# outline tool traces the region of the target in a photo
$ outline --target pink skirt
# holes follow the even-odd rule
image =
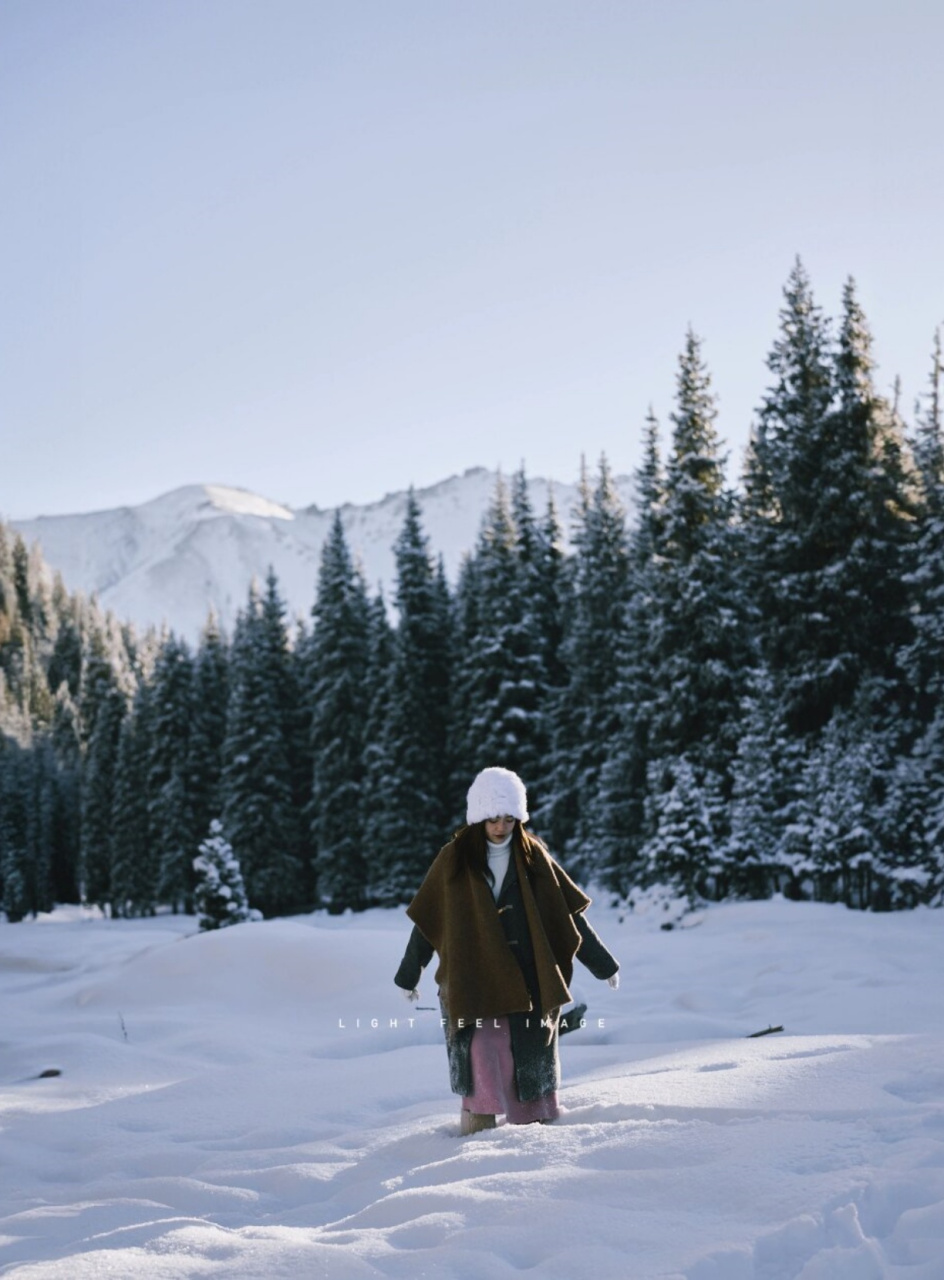
[[[509,1123],[520,1124],[556,1119],[559,1114],[557,1092],[553,1091],[536,1100],[524,1103],[519,1100],[515,1083],[514,1061],[512,1053],[509,1020],[505,1017],[495,1019],[487,1018],[473,1033],[470,1048],[473,1093],[462,1100],[462,1109],[479,1114],[505,1114]]]

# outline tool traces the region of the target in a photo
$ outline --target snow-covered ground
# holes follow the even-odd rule
[[[0,1273],[24,1278],[310,1277],[493,1280],[525,1274],[567,1280],[878,1280],[941,1280],[944,1263],[944,912],[871,915],[831,906],[774,902],[718,906],[668,933],[655,920],[596,906],[592,918],[624,967],[616,993],[579,970],[574,993],[589,1003],[589,1026],[562,1039],[564,1115],[556,1125],[499,1128],[461,1140],[436,1011],[411,1009],[390,982],[408,933],[403,913],[377,911],[351,918],[306,917],[243,925],[201,936],[187,917],[128,922],[78,918],[74,912],[0,928],[0,1111]],[[746,1038],[773,1023],[784,1033]],[[419,1004],[435,1004],[429,978]]]

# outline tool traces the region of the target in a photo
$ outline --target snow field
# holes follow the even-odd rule
[[[459,1140],[457,1099],[449,1092],[438,1012],[411,1009],[390,981],[409,932],[402,912],[273,920],[195,936],[192,918],[108,922],[64,913],[0,929],[0,986],[5,1014],[0,1047],[0,1274],[25,1278],[303,1277],[498,1280],[523,1274],[572,1280],[940,1280],[944,1273],[944,1008],[939,987],[944,940],[940,913],[868,915],[830,906],[776,902],[720,905],[666,934],[654,919],[595,906],[592,920],[624,966],[616,993],[577,968],[573,994],[589,1002],[588,1026],[562,1039],[564,1114],[555,1126],[507,1126]],[[782,1022],[786,1033],[747,1040],[749,1033]],[[431,976],[425,976],[420,1005],[436,1004]]]

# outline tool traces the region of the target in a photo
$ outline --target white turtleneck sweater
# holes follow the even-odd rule
[[[488,843],[488,861],[489,869],[495,880],[491,886],[493,895],[497,901],[509,864],[513,834],[512,831],[505,840],[499,844]]]

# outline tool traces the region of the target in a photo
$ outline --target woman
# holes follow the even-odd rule
[[[618,986],[618,964],[583,916],[590,900],[570,879],[537,838],[523,829],[528,816],[525,786],[516,774],[504,768],[487,768],[477,775],[467,795],[467,824],[437,856],[406,914],[415,924],[394,982],[416,1001],[420,975],[436,951],[440,959],[436,975],[443,1013],[452,1090],[462,1096],[461,1130],[464,1134],[495,1126],[497,1114],[505,1114],[510,1123],[546,1122],[557,1118],[560,1074],[558,1047],[560,1008],[572,998],[568,989],[575,954],[596,977]]]

